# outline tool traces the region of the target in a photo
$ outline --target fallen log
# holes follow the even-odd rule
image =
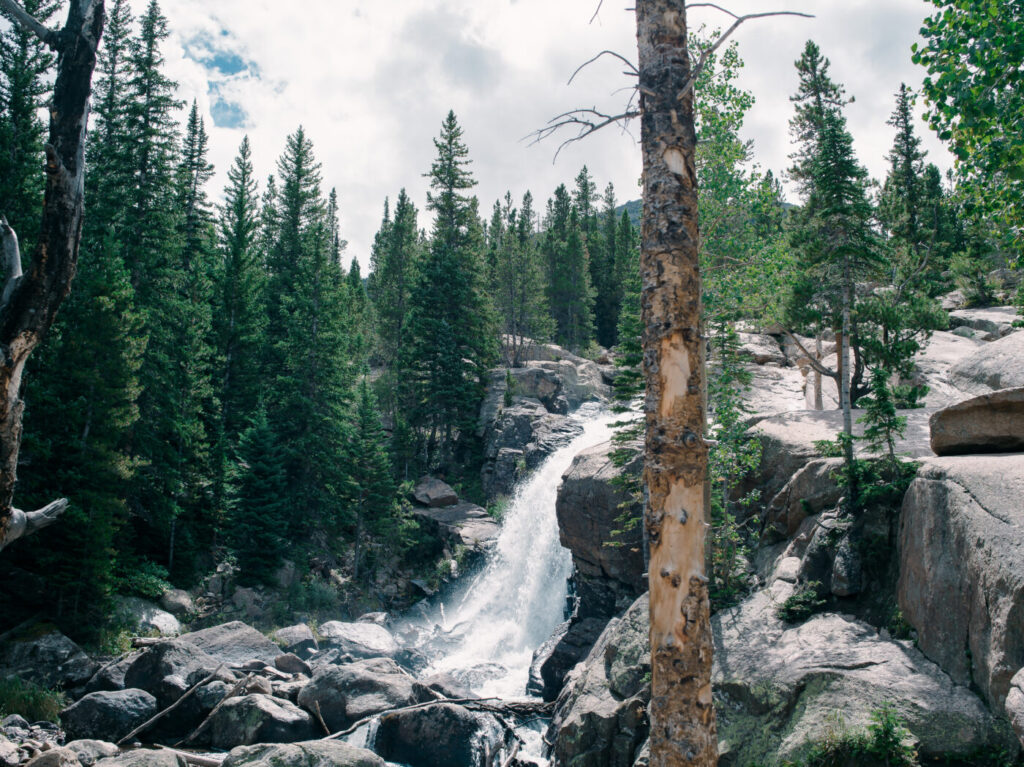
[[[133,730],[117,742],[116,745],[120,746],[129,741],[137,735],[147,729],[153,724],[177,708],[197,690],[198,688],[211,681],[225,668],[224,664],[220,664],[213,672],[190,688],[179,698],[173,703]]]

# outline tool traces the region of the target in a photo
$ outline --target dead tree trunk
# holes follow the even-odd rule
[[[68,294],[76,269],[82,221],[84,190],[84,155],[91,81],[104,21],[104,0],[71,0],[66,23],[59,31],[44,27],[13,0],[0,0],[0,5],[14,21],[38,37],[58,54],[57,72],[50,112],[49,136],[46,151],[44,204],[40,237],[27,274],[22,275],[16,233],[4,218],[0,227],[6,280],[0,300],[0,548],[53,522],[68,505],[63,498],[38,511],[24,512],[13,508],[17,463],[21,440],[24,404],[20,397],[21,380],[27,358],[51,326],[62,301]]]
[[[697,183],[694,160],[696,142],[685,8],[678,0],[644,0],[636,4],[638,37],[644,200],[641,253],[646,411],[645,481],[649,494],[645,525],[650,544],[649,574],[651,614],[652,685],[650,750],[652,767],[713,766],[717,761],[717,738],[711,686],[712,642],[705,560],[707,446],[704,439],[705,415],[701,319],[701,283],[698,261]]]

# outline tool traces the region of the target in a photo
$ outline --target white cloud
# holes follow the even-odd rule
[[[203,113],[211,114],[211,78],[221,99],[245,108],[245,127],[211,126],[211,159],[218,169],[218,189],[244,133],[249,133],[259,175],[272,173],[286,137],[301,123],[313,139],[327,187],[337,187],[341,204],[343,236],[350,240],[350,252],[366,264],[384,199],[404,186],[422,209],[435,136],[448,109],[454,109],[464,129],[484,213],[509,188],[517,198],[529,188],[541,206],[557,184],[570,181],[585,162],[600,186],[613,181],[621,201],[638,197],[639,151],[632,138],[613,128],[567,148],[552,165],[556,141],[533,146],[521,139],[554,115],[576,106],[617,106],[626,96],[617,90],[630,84],[620,65],[607,58],[584,71],[570,87],[565,82],[578,65],[606,47],[635,58],[635,20],[619,3],[605,2],[596,21],[589,23],[598,0],[308,0],[287,4],[258,0],[163,0],[172,36],[166,50],[169,74],[179,81],[181,99],[198,101]],[[910,63],[909,49],[927,9],[919,0],[804,0],[779,0],[777,7],[816,12],[816,20],[781,18],[750,22],[736,35],[747,64],[741,82],[758,97],[746,129],[761,166],[778,170],[787,166],[789,101],[796,80],[793,65],[808,37],[815,38],[832,61],[834,74],[858,100],[847,109],[860,158],[875,176],[882,176],[893,131],[885,124],[898,83],[919,84],[922,73]],[[237,56],[255,71],[225,75],[187,56],[185,47],[199,41]],[[765,9],[761,0],[731,0],[730,7],[739,12]],[[694,10],[691,21],[725,25],[721,14]],[[928,134],[926,144],[943,167],[949,162]],[[142,13],[146,0],[135,0],[135,12]]]

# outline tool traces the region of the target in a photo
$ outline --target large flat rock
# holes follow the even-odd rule
[[[500,525],[481,507],[471,503],[465,502],[440,508],[414,508],[413,512],[421,520],[434,527],[442,536],[459,545],[463,545],[473,549],[480,549],[494,540],[500,532]]]
[[[950,380],[950,371],[953,366],[977,352],[982,342],[944,331],[936,331],[914,358],[915,370],[910,382],[919,385],[926,385],[929,389],[922,403],[927,407],[945,407],[967,398],[971,395],[956,387]]]
[[[952,366],[949,372],[949,381],[951,385],[969,394],[979,395],[1002,389],[1024,387],[1024,333],[1013,333],[1003,338],[980,346],[975,351]]]
[[[904,499],[899,538],[900,575],[897,598],[905,619],[917,630],[919,647],[961,684],[974,684],[997,710],[1003,706],[1013,677],[1024,664],[1024,503],[1024,454],[933,458],[925,460]]]
[[[933,413],[930,419],[931,447],[936,454],[942,456],[987,453],[1024,452],[1024,387],[999,391],[971,398]]]

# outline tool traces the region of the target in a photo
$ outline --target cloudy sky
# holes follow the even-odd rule
[[[625,99],[623,65],[607,57],[567,84],[573,69],[599,51],[610,48],[635,60],[635,19],[623,0],[606,0],[592,23],[598,0],[306,0],[285,3],[266,0],[162,0],[172,36],[166,47],[168,71],[180,84],[181,99],[197,99],[211,133],[211,157],[219,173],[213,187],[217,190],[244,134],[250,135],[258,175],[272,174],[287,135],[301,124],[314,142],[326,186],[338,188],[343,234],[350,242],[349,253],[366,265],[385,196],[394,197],[403,186],[422,209],[427,185],[423,176],[435,154],[432,142],[448,109],[454,109],[464,129],[484,211],[508,189],[518,198],[528,189],[543,202],[560,182],[569,182],[585,163],[601,188],[611,180],[621,201],[639,197],[640,152],[633,136],[612,128],[564,150],[553,163],[557,140],[531,146],[524,138],[554,115],[576,106],[616,107]],[[847,110],[859,157],[876,177],[883,175],[892,131],[885,123],[901,80],[917,86],[923,73],[910,62],[910,48],[931,5],[922,0],[722,0],[733,11],[800,10],[816,14],[816,19],[777,18],[748,22],[736,35],[746,65],[741,83],[757,97],[745,130],[762,168],[785,169],[790,148],[787,127],[796,80],[793,64],[808,37],[815,39],[832,61],[834,75],[857,100]],[[694,9],[690,23],[724,26],[729,19],[710,9]],[[949,157],[921,124],[932,159],[945,169]],[[135,13],[141,13],[147,0],[133,0]]]

